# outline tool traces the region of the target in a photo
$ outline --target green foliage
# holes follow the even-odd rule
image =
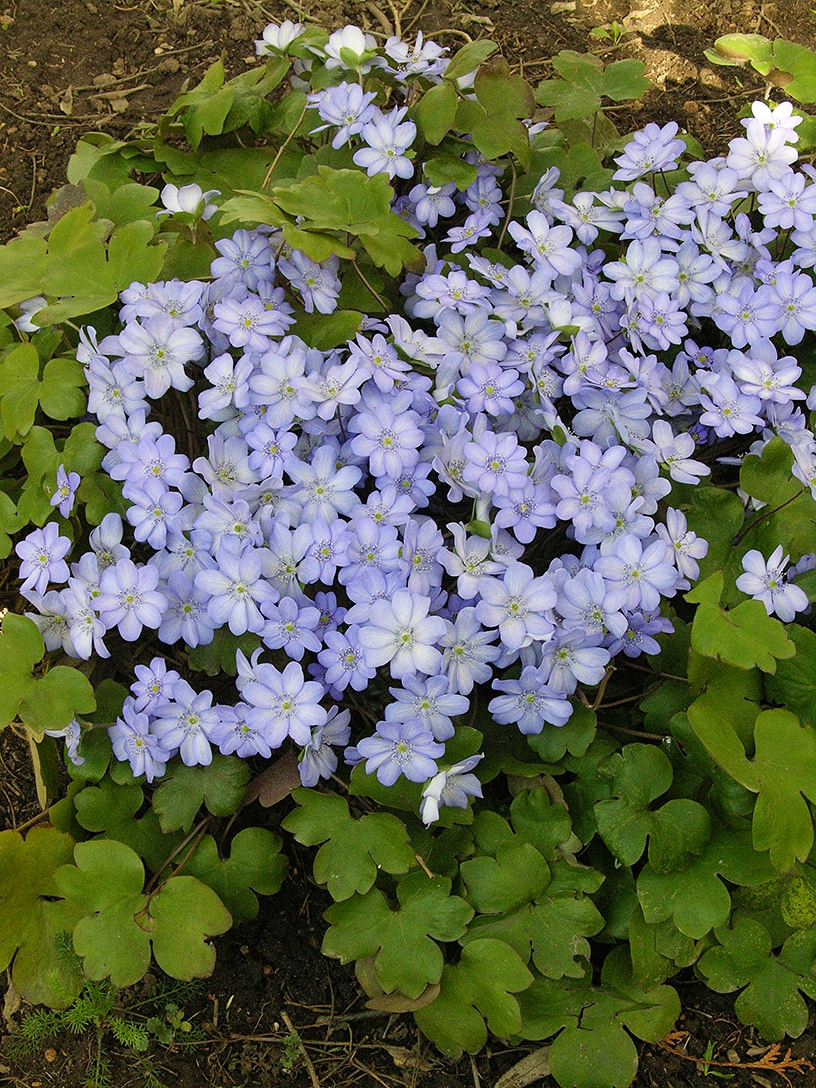
[[[271,831],[258,827],[247,827],[237,834],[231,843],[229,857],[220,859],[215,839],[209,835],[203,838],[185,866],[185,872],[201,881],[214,891],[229,911],[234,925],[252,919],[258,914],[259,906],[256,894],[271,895],[278,892],[287,873],[288,861],[280,852],[282,840]]]
[[[728,721],[699,700],[687,711],[693,728],[714,758],[733,778],[758,796],[753,817],[753,841],[757,851],[770,850],[771,863],[780,871],[791,869],[795,859],[803,861],[807,859],[814,842],[813,820],[805,798],[816,802],[816,730],[799,722],[795,715],[784,709],[764,711],[757,716],[754,729],[754,757],[748,758],[739,739]]]
[[[609,954],[604,963],[600,987],[594,987],[585,981],[537,979],[520,998],[523,1023],[521,1034],[527,1039],[544,1039],[556,1035],[550,1051],[550,1071],[561,1088],[572,1088],[577,1084],[591,1088],[626,1088],[634,1078],[637,1068],[637,1052],[631,1036],[648,1041],[660,1039],[671,1029],[680,1011],[679,997],[672,987],[660,986],[647,989],[632,980],[628,961],[622,948]]]
[[[692,627],[691,643],[694,651],[745,670],[756,666],[766,673],[775,673],[777,659],[791,658],[795,653],[795,647],[787,636],[784,624],[767,613],[764,605],[760,601],[746,600],[730,610],[720,606],[723,589],[723,574],[719,572],[712,575],[685,596],[687,600],[699,604]]]
[[[728,66],[749,64],[767,79],[769,85],[784,89],[785,93],[796,100],[806,103],[816,103],[816,54],[812,50],[782,38],[772,41],[762,35],[734,33],[717,38],[713,50],[706,50],[706,58],[713,63]]]
[[[186,766],[178,759],[165,776],[153,797],[153,808],[157,815],[163,832],[171,832],[180,828],[189,831],[200,808],[203,804],[211,814],[218,816],[228,816],[236,813],[244,800],[246,784],[249,778],[249,771],[245,763],[214,753],[211,764],[204,766]]]
[[[397,990],[411,998],[418,997],[428,985],[439,982],[443,968],[443,953],[437,941],[454,941],[462,936],[474,912],[464,899],[451,894],[451,881],[443,877],[430,878],[420,870],[404,876],[397,886],[398,909],[392,912],[381,892],[375,888],[337,903],[326,911],[325,918],[331,924],[323,940],[323,952],[345,963],[373,955],[376,980],[386,994]]]
[[[796,932],[786,940],[778,956],[772,954],[772,941],[766,929],[758,922],[748,918],[737,918],[732,928],[721,927],[714,931],[718,944],[704,953],[699,962],[698,969],[710,987],[717,992],[726,993],[741,990],[735,1004],[736,1011],[743,1022],[755,1026],[764,1038],[773,1041],[788,1035],[798,1037],[807,1028],[808,1010],[802,994],[816,999],[816,984],[811,967],[816,960],[816,929]]]
[[[282,827],[293,834],[298,842],[310,846],[321,844],[314,861],[314,875],[318,883],[326,884],[334,900],[340,901],[350,898],[355,892],[363,896],[373,885],[380,869],[392,874],[404,874],[417,864],[404,824],[388,813],[370,815],[357,819],[351,816],[347,802],[340,797],[297,788],[292,795],[299,807],[283,821]]]
[[[487,797],[465,809],[449,806],[431,829],[418,820],[422,783],[385,787],[359,764],[348,777],[348,795],[297,788],[281,828],[314,853],[314,879],[332,895],[322,951],[355,967],[374,1008],[412,1012],[425,1035],[450,1056],[479,1050],[489,1038],[551,1040],[551,1073],[561,1088],[625,1088],[636,1074],[636,1040],[658,1040],[672,1028],[680,1003],[666,980],[691,966],[714,990],[739,993],[737,1012],[771,1039],[803,1031],[806,996],[814,997],[816,903],[813,808],[816,803],[816,640],[810,619],[785,625],[735,588],[744,553],[783,546],[794,560],[816,551],[816,502],[792,473],[793,451],[776,437],[732,474],[731,485],[677,485],[668,499],[709,546],[697,587],[664,611],[675,627],[660,656],[605,679],[593,704],[578,691],[569,723],[528,737],[493,720],[484,690],[473,694],[472,717],[445,745],[450,764],[484,751],[477,772]],[[342,291],[334,314],[307,313],[295,298],[296,332],[308,346],[327,352],[355,336],[366,318],[398,311],[400,276],[424,267],[418,232],[392,210],[393,189],[384,173],[369,177],[319,132],[303,90],[288,90],[289,56],[273,56],[230,80],[220,60],[157,121],[125,141],[93,133],[81,139],[68,176],[88,200],[0,248],[0,309],[43,294],[39,333],[17,335],[10,315],[0,315],[0,453],[6,472],[0,494],[0,556],[10,554],[13,534],[56,516],[50,502],[58,465],[80,473],[79,511],[63,527],[79,545],[110,510],[125,511],[120,487],[98,470],[105,451],[85,421],[85,374],[75,357],[77,324],[91,319],[101,337],[116,328],[111,307],[131,280],[204,278],[230,224],[278,227],[281,247],[340,262]],[[217,754],[210,765],[188,767],[176,757],[156,784],[139,779],[113,757],[106,728],[120,715],[127,688],[113,679],[118,662],[67,667],[59,650],[47,655],[37,625],[10,612],[0,632],[0,724],[28,730],[42,798],[59,783],[55,746],[41,733],[79,720],[83,764],[68,767],[71,786],[48,813],[54,827],[0,834],[0,963],[24,997],[65,1011],[33,1017],[25,1038],[42,1040],[55,1030],[96,1031],[99,1057],[91,1072],[98,1086],[109,1078],[100,1041],[109,1037],[141,1053],[153,1037],[167,1044],[189,1036],[192,1024],[169,996],[147,1017],[128,1015],[115,989],[141,980],[152,962],[181,980],[210,974],[215,955],[210,938],[257,914],[260,896],[277,892],[288,868],[281,839],[246,800],[276,794],[250,782],[247,761]],[[438,85],[418,80],[407,103],[427,184],[465,189],[477,178],[470,145],[510,180],[508,215],[524,215],[542,172],[556,166],[568,201],[577,190],[607,190],[621,141],[606,108],[644,95],[643,64],[563,51],[553,59],[554,76],[534,89],[484,40],[457,51]],[[812,52],[785,42],[732,34],[716,43],[721,55],[740,56],[800,100],[816,100]],[[209,645],[177,650],[188,666],[223,685],[237,673],[236,651],[252,656],[262,638],[221,629]],[[217,217],[207,223],[191,212],[156,218],[159,178],[178,186],[193,183],[223,194]],[[290,54],[311,62],[315,90],[340,80],[308,47],[327,37],[311,27]],[[491,528],[477,507],[467,530],[489,540]],[[530,137],[536,103],[556,122]],[[799,583],[816,600],[816,572]],[[483,253],[500,265],[513,262],[499,249]]]
[[[500,1038],[505,1039],[520,1032],[522,1020],[518,999],[514,995],[527,988],[533,981],[533,977],[519,956],[504,942],[490,938],[480,938],[464,946],[458,963],[444,965],[440,985],[440,993],[432,1003],[414,1014],[418,1026],[444,1053],[457,1058],[464,1052],[477,1053],[486,1043],[488,1029]]]
[[[70,837],[52,828],[34,828],[24,840],[17,831],[0,831],[0,971],[11,966],[11,981],[23,998],[32,1003],[43,1003],[54,1009],[64,1008],[72,1002],[82,988],[83,980],[75,957],[66,951],[60,939],[65,930],[48,899],[60,894],[54,873],[71,858],[74,844]]]
[[[213,891],[192,876],[172,876],[152,892],[144,893],[145,873],[138,855],[124,844],[111,840],[100,839],[76,844],[73,865],[63,865],[54,876],[63,900],[54,906],[54,914],[67,922],[72,921],[74,951],[83,959],[85,975],[92,980],[110,979],[114,986],[129,986],[140,980],[150,967],[151,949],[160,967],[171,977],[187,980],[212,974],[216,954],[206,938],[224,932],[231,924],[231,916]]]
[[[599,833],[621,864],[630,865],[640,860],[649,837],[649,865],[657,872],[671,872],[681,867],[688,859],[688,855],[702,853],[710,836],[710,818],[705,808],[695,801],[685,798],[672,799],[655,812],[648,806],[669,788],[672,778],[672,768],[668,758],[661,750],[645,745],[630,744],[612,756],[599,768],[600,773],[612,779],[612,799],[599,801],[595,806],[595,816]]]
[[[591,118],[601,109],[603,97],[618,102],[636,99],[642,96],[651,85],[650,81],[642,76],[646,66],[641,61],[632,59],[616,61],[607,66],[597,57],[591,54],[579,54],[571,50],[562,50],[551,62],[559,78],[543,81],[535,91],[535,100],[540,105],[554,108],[556,123]]]

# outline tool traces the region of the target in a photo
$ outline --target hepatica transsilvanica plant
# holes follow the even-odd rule
[[[256,44],[267,65],[227,84],[217,66],[175,105],[152,136],[127,144],[86,141],[73,169],[103,218],[125,232],[138,216],[115,214],[117,191],[141,200],[147,250],[170,243],[166,277],[121,285],[119,325],[84,326],[77,347],[96,439],[54,446],[31,520],[40,525],[16,543],[27,613],[58,664],[34,684],[51,684],[64,721],[12,707],[32,729],[65,736],[77,792],[54,808],[61,843],[41,921],[48,935],[68,933],[89,977],[136,982],[153,954],[169,973],[207,973],[212,953],[204,938],[257,911],[256,892],[275,891],[284,871],[277,837],[261,827],[241,831],[224,861],[207,826],[241,806],[250,761],[296,752],[301,789],[283,826],[318,851],[314,875],[333,895],[325,952],[352,961],[374,1007],[413,1011],[422,1030],[449,1054],[478,1050],[487,1035],[554,1040],[550,1061],[559,1084],[628,1084],[636,1069],[635,1037],[660,1039],[680,1008],[667,978],[692,964],[715,990],[741,990],[737,1011],[771,1038],[803,1030],[816,950],[812,812],[816,779],[812,670],[816,636],[793,620],[807,610],[816,541],[816,441],[808,419],[816,306],[816,173],[795,167],[798,115],[757,103],[724,157],[692,162],[676,124],[652,125],[615,145],[599,101],[641,94],[639,65],[561,54],[535,98],[554,107],[561,130],[532,121],[532,91],[480,42],[454,56],[428,40],[375,42],[353,26],[329,35],[287,21]],[[39,325],[99,308],[69,309],[46,275],[15,326],[37,344]],[[60,654],[93,664],[113,711],[58,686],[71,671]],[[352,769],[349,790],[393,810],[354,818],[344,798],[318,788]],[[20,940],[18,987],[57,1004],[79,984],[33,985]],[[278,149],[227,147],[207,140],[248,126]],[[256,780],[254,794],[287,795],[284,758]],[[160,196],[126,176],[152,166],[171,178]],[[105,922],[116,916],[140,949],[122,948]],[[40,429],[29,425],[6,423],[7,447]],[[587,963],[615,942],[594,982]],[[291,91],[269,104],[292,64]],[[88,226],[94,204],[67,213]],[[172,143],[182,124],[192,150]]]

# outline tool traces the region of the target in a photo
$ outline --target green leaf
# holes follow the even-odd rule
[[[39,400],[40,385],[39,376],[40,361],[36,347],[31,343],[22,343],[13,349],[0,364],[0,412],[2,419],[4,436],[11,441],[18,435],[23,436],[28,434],[33,425]]]
[[[803,861],[808,857],[814,841],[813,820],[805,798],[816,801],[816,729],[801,724],[796,716],[783,709],[763,711],[756,718],[754,729],[755,756],[748,760],[743,745],[726,717],[708,703],[704,695],[689,707],[688,717],[697,735],[718,763],[739,783],[758,796],[753,816],[753,840],[757,851],[770,850],[771,863],[781,872],[789,870],[796,859]]]
[[[45,649],[42,637],[36,625],[28,618],[8,613],[3,617],[0,629],[0,729],[6,726],[16,719],[20,704],[33,690],[37,682],[33,674],[34,667],[43,657]]]
[[[589,708],[579,703],[573,705],[572,715],[564,726],[557,728],[545,728],[541,733],[528,735],[526,741],[544,763],[556,763],[562,759],[567,751],[574,756],[583,756],[595,737],[597,720],[595,713]]]
[[[582,83],[572,82],[562,79],[545,80],[538,84],[535,93],[535,100],[539,105],[554,108],[556,121],[560,123],[565,121],[590,117],[601,108],[601,100],[599,92],[600,76],[596,71],[587,70]]]
[[[816,887],[812,880],[796,877],[785,889],[780,906],[782,916],[786,925],[793,929],[807,930],[816,925]]]
[[[500,48],[497,44],[489,40],[483,40],[468,43],[464,46],[452,57],[443,77],[446,81],[454,81],[474,71]]]
[[[260,908],[256,894],[271,895],[279,891],[288,869],[288,861],[280,852],[282,841],[280,837],[267,829],[259,827],[246,827],[232,839],[229,857],[221,861],[215,840],[209,835],[204,837],[185,866],[184,872],[195,877],[214,891],[229,911],[235,925],[255,918]]]
[[[222,133],[224,122],[232,106],[235,96],[235,88],[229,85],[225,86],[225,72],[223,63],[219,60],[210,66],[199,84],[191,91],[181,94],[176,100],[168,113],[170,117],[180,114],[188,141],[194,149],[198,149],[204,134],[215,135]]]
[[[804,724],[816,728],[816,633],[796,624],[788,624],[786,630],[796,649],[796,654],[792,658],[779,662],[775,675],[766,677],[765,688],[769,698],[797,715]]]
[[[472,129],[473,142],[487,159],[495,159],[511,150],[525,168],[529,167],[531,154],[528,131],[521,119],[531,117],[535,105],[532,89],[520,75],[511,75],[508,63],[502,56],[489,62],[480,69],[474,81],[474,90],[479,103],[485,111],[485,116],[478,119]]]
[[[503,1040],[518,1033],[521,1026],[521,1015],[518,1001],[513,995],[527,988],[534,979],[520,958],[502,941],[485,938],[473,941],[464,948],[457,965],[446,964],[443,969],[438,997],[429,1005],[413,1013],[418,1026],[445,1054],[458,1059],[464,1050],[476,1054],[486,1042],[488,1029]]]
[[[614,62],[606,67],[604,71],[601,86],[601,93],[617,102],[640,98],[649,90],[652,85],[650,80],[644,77],[645,64],[640,60],[630,58]]]
[[[720,876],[736,884],[754,886],[773,878],[775,872],[767,856],[753,850],[749,834],[740,830],[717,828],[703,853],[692,858],[684,869],[667,873],[657,873],[648,865],[643,868],[637,880],[637,892],[646,922],[652,925],[671,918],[680,932],[696,940],[702,938],[712,929],[723,924],[728,919],[731,909],[730,895]]]
[[[712,575],[685,597],[693,603],[699,602],[692,627],[691,643],[694,651],[746,670],[756,666],[766,673],[775,673],[777,659],[791,658],[795,653],[795,646],[787,637],[784,624],[768,615],[763,604],[756,600],[746,600],[732,609],[722,609],[718,603],[722,593],[723,576],[721,572]]]
[[[215,631],[212,642],[206,645],[200,645],[190,650],[188,659],[190,668],[196,671],[203,671],[209,676],[215,676],[224,673],[231,676],[237,676],[236,651],[240,648],[249,659],[260,644],[260,637],[250,632],[236,636],[225,627]]]
[[[42,678],[35,681],[35,685],[17,707],[20,719],[36,731],[61,729],[68,725],[73,719],[93,711],[96,705],[93,687],[85,675],[74,667],[58,665],[50,669]]]
[[[249,775],[249,771],[245,762],[233,756],[226,756],[215,753],[209,766],[186,766],[180,763],[169,769],[153,796],[153,806],[158,816],[162,830],[168,832],[181,828],[188,832],[202,804],[215,816],[229,816],[237,812],[243,802]]]
[[[75,359],[61,357],[50,360],[45,366],[39,393],[40,406],[51,419],[62,420],[83,416],[87,408],[87,383],[82,365]]]
[[[816,930],[794,933],[785,943],[778,957],[771,954],[771,939],[766,929],[756,920],[738,917],[732,928],[722,927],[714,931],[719,944],[705,952],[697,966],[710,988],[720,993],[728,993],[744,987],[734,1006],[743,1023],[754,1025],[764,1038],[771,1041],[781,1039],[786,1035],[799,1037],[808,1024],[808,1009],[801,993],[816,999],[816,982],[811,971],[811,964],[816,958]]]
[[[0,247],[0,309],[10,307],[35,296],[40,293],[40,285],[46,268],[47,258],[47,243],[42,239],[25,235],[14,239]]]
[[[634,864],[641,856],[646,847],[647,837],[655,826],[655,818],[648,805],[670,787],[672,776],[671,763],[666,755],[654,746],[631,743],[610,757],[599,770],[612,780],[613,799],[599,801],[595,806],[595,815],[599,833],[618,860],[625,865]]]
[[[145,800],[143,790],[136,783],[120,784],[105,776],[98,787],[88,786],[75,796],[76,821],[82,828],[127,845],[155,871],[161,867],[176,847],[183,841],[184,835],[181,831],[174,833],[164,833],[159,824],[158,816],[151,806],[140,819],[135,818]]]
[[[458,98],[452,83],[444,81],[441,83],[430,87],[424,94],[416,106],[415,117],[420,133],[428,144],[438,145],[451,128],[454,121],[458,104]]]
[[[171,877],[153,895],[143,893],[144,869],[137,855],[129,847],[113,840],[99,839],[77,844],[74,853],[75,864],[62,866],[55,875],[57,884],[65,899],[63,909],[79,918],[73,930],[74,950],[83,958],[85,974],[94,981],[109,977],[115,986],[131,986],[142,978],[150,966],[151,944],[160,968],[173,977],[186,980],[211,974],[216,952],[206,938],[225,932],[232,920],[215,893],[191,876]]]
[[[571,835],[571,821],[567,807],[552,802],[545,787],[540,786],[534,789],[521,791],[511,804],[511,819],[519,840],[531,844],[548,861],[555,861],[561,854],[562,850],[574,852],[579,846]]]
[[[733,551],[733,541],[744,525],[744,507],[735,493],[721,488],[700,484],[690,488],[690,502],[682,504],[689,529],[708,542],[708,553],[700,562],[700,581],[706,580],[712,573],[722,570]]]
[[[358,311],[348,310],[337,310],[330,315],[316,314],[298,316],[297,332],[309,346],[326,352],[354,338],[360,327],[364,314]]]
[[[552,1074],[562,1088],[626,1088],[634,1078],[637,1068],[637,1052],[628,1032],[648,1041],[658,1041],[670,1031],[680,1011],[679,998],[673,988],[664,986],[646,989],[632,981],[630,964],[624,950],[620,948],[606,957],[599,987],[593,987],[584,981],[539,979],[519,998],[523,1016],[522,1036],[529,1039],[545,1039],[559,1032],[550,1049],[550,1065]]]
[[[468,921],[473,917],[473,908],[460,897],[451,895],[451,881],[443,877],[429,878],[423,871],[417,871],[406,876],[397,886],[398,910],[392,912],[380,891],[371,888],[364,896],[357,895],[335,904],[324,913],[330,927],[324,938],[322,949],[324,953],[345,963],[370,956],[375,956],[374,968],[377,981],[385,994],[397,990],[411,998],[417,998],[428,985],[439,982],[443,968],[443,953],[436,941],[448,942],[456,940],[464,934]]]
[[[566,895],[557,897],[545,896],[532,903],[527,903],[511,911],[494,917],[480,916],[470,925],[466,938],[461,943],[466,944],[473,940],[488,937],[506,941],[526,964],[531,959],[541,974],[551,978],[582,977],[586,970],[581,958],[589,962],[591,951],[587,938],[599,933],[604,927],[604,919],[591,899],[583,896],[576,898]]]
[[[748,454],[744,459],[740,472],[740,486],[747,493],[761,502],[775,506],[788,500],[803,489],[801,482],[792,477],[791,471],[794,461],[793,452],[789,444],[779,437],[774,437],[764,447],[760,455]]]
[[[12,499],[4,492],[0,491],[0,558],[6,558],[11,552],[12,543],[10,534],[15,534],[23,525],[23,521]]]
[[[550,876],[549,868],[540,853],[531,845],[510,840],[500,844],[494,857],[477,857],[462,863],[460,873],[465,884],[469,900],[480,914],[494,914],[503,913],[538,897],[549,882]]]
[[[345,900],[355,893],[364,894],[373,886],[380,868],[391,874],[405,873],[417,864],[405,825],[390,813],[378,813],[355,819],[350,815],[347,802],[341,797],[305,789],[297,789],[291,793],[299,808],[283,820],[282,827],[291,832],[300,843],[310,846],[322,844],[314,860],[314,876],[318,883],[326,884],[335,901]]]
[[[144,915],[139,919],[139,925],[149,925],[154,956],[160,968],[171,977],[187,981],[210,976],[215,966],[216,952],[208,938],[226,932],[232,925],[231,916],[215,892],[194,877],[181,875],[173,877],[164,883],[155,897],[147,902]]]
[[[713,45],[720,63],[737,64],[749,61],[767,65],[769,69],[772,65],[772,45],[769,39],[763,35],[753,34],[734,33],[719,37]]]
[[[164,240],[153,241],[157,230],[153,223],[140,220],[116,228],[110,237],[108,248],[107,277],[118,294],[133,282],[150,283],[158,278],[163,265],[168,244]]]
[[[35,828],[23,839],[19,832],[8,830],[0,832],[0,970],[5,970],[12,962],[11,981],[23,998],[33,1004],[42,1003],[57,1009],[68,1007],[81,990],[85,982],[75,959],[60,947],[60,939],[66,930],[53,916],[46,898],[60,894],[54,875],[56,870],[71,858],[74,843],[72,838],[53,828]]]
[[[425,161],[424,166],[425,175],[430,185],[441,187],[449,182],[453,182],[460,191],[464,191],[476,180],[477,172],[477,167],[453,155],[441,153]]]

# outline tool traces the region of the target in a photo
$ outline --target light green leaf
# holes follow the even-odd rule
[[[87,405],[87,383],[82,365],[75,359],[64,357],[51,359],[45,366],[39,393],[40,406],[50,418],[60,421],[81,416],[86,413]]]
[[[783,709],[764,711],[757,716],[754,727],[755,756],[749,759],[729,720],[703,696],[689,707],[688,717],[697,735],[718,763],[739,783],[758,796],[753,816],[753,840],[757,851],[770,850],[770,860],[781,873],[791,868],[795,860],[806,861],[814,841],[813,820],[805,798],[816,801],[816,729],[801,724],[796,716]]]
[[[0,729],[6,726],[16,719],[20,703],[34,689],[36,682],[33,672],[34,667],[43,657],[45,650],[43,639],[36,625],[28,618],[8,612],[3,618],[0,628]]]
[[[149,924],[154,956],[160,968],[171,977],[187,981],[210,976],[215,966],[216,950],[208,938],[227,931],[232,924],[231,916],[215,892],[194,877],[182,875],[173,877],[164,883],[155,897],[147,902],[145,920],[142,924]]]
[[[2,416],[3,434],[10,442],[18,435],[23,436],[28,434],[33,425],[39,400],[40,387],[39,374],[40,363],[36,347],[31,343],[22,343],[13,349],[0,364],[0,412]]]
[[[32,1004],[43,1003],[53,1008],[65,1008],[73,1001],[85,983],[75,958],[59,947],[66,928],[53,916],[47,898],[60,894],[54,875],[58,868],[70,860],[74,844],[73,839],[54,828],[34,828],[24,839],[17,831],[0,831],[0,970],[5,970],[12,962],[11,981],[24,999]]]
[[[35,685],[21,701],[18,708],[18,717],[37,732],[64,728],[75,718],[93,711],[96,706],[93,687],[87,677],[77,669],[69,666],[58,665],[49,670],[41,679],[36,680]]]
[[[777,659],[791,658],[795,653],[795,645],[788,639],[783,623],[767,614],[765,607],[760,601],[746,600],[732,609],[722,609],[718,603],[722,592],[723,577],[721,572],[709,577],[685,597],[693,603],[699,602],[692,627],[691,644],[697,652],[746,670],[756,666],[766,673],[775,673]]]
[[[77,844],[74,853],[75,864],[62,866],[56,874],[56,882],[65,899],[63,910],[78,918],[73,931],[74,949],[84,960],[85,974],[94,981],[109,977],[115,986],[134,985],[149,969],[152,945],[159,966],[173,977],[187,980],[211,974],[216,952],[206,938],[222,933],[232,924],[229,914],[213,891],[191,876],[172,877],[150,895],[143,893],[144,871],[141,861],[130,848],[114,840],[99,839]]]
[[[0,247],[0,309],[10,307],[35,296],[40,293],[40,285],[45,271],[47,259],[47,243],[42,239],[25,235],[14,239]]]

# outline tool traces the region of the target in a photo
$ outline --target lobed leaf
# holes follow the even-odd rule
[[[297,789],[292,795],[299,808],[286,817],[281,826],[292,833],[299,843],[310,846],[321,844],[314,861],[314,875],[318,883],[326,884],[335,901],[347,900],[356,892],[363,896],[372,887],[380,869],[392,874],[406,873],[417,864],[404,823],[386,812],[355,819],[350,815],[347,802],[343,798],[306,789]]]

